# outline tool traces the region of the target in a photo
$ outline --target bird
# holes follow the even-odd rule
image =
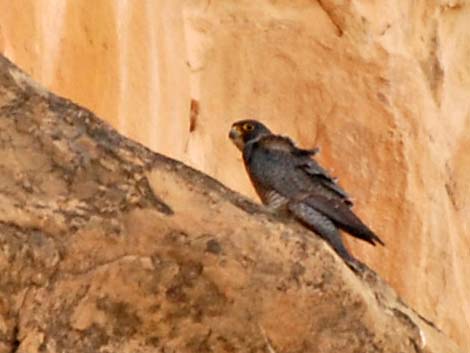
[[[289,137],[273,134],[271,130],[258,120],[247,119],[234,122],[229,130],[229,138],[242,153],[243,161],[250,180],[262,202],[271,212],[288,214],[326,241],[343,260],[354,269],[358,265],[363,265],[360,261],[353,257],[344,245],[340,232],[342,230],[372,245],[385,245],[383,241],[367,226],[359,218],[352,210],[353,203],[349,195],[327,171],[313,157],[319,152],[319,148],[309,149],[298,148]]]

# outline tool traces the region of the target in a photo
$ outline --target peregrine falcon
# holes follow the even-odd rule
[[[350,265],[361,264],[348,251],[344,245],[338,229],[341,229],[356,237],[373,245],[377,243],[384,245],[381,239],[370,230],[351,210],[353,204],[348,195],[337,183],[335,179],[312,158],[317,153],[319,149],[303,149],[296,147],[292,140],[287,137],[273,134],[266,126],[255,120],[242,120],[234,123],[228,136],[242,153],[245,166],[254,188],[264,204],[270,209],[277,212],[286,211],[305,226],[319,235],[330,244],[337,253]]]

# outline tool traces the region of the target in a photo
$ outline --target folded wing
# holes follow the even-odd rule
[[[336,193],[342,200],[345,203],[349,206],[353,206],[353,202],[351,201],[349,196],[343,188],[337,184],[336,180],[330,176],[328,172],[323,168],[314,160],[310,158],[303,158],[299,163],[298,167],[300,169],[311,177],[313,182],[320,183],[325,187]]]
[[[380,244],[385,245],[383,241],[362,222],[352,211],[348,206],[339,200],[329,199],[321,195],[314,195],[310,194],[302,198],[302,202],[315,209],[329,218],[339,227],[355,237],[366,241],[373,245]]]

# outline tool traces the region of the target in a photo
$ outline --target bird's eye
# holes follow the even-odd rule
[[[253,124],[249,123],[245,123],[243,127],[245,131],[253,131],[255,127],[254,126]]]

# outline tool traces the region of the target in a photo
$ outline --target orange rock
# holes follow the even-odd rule
[[[255,117],[266,122],[274,131],[289,134],[306,147],[321,146],[319,160],[328,166],[355,198],[357,213],[388,243],[385,249],[373,248],[348,240],[353,252],[381,274],[411,306],[430,319],[464,347],[470,346],[470,221],[468,215],[470,204],[468,155],[470,75],[470,8],[461,1],[421,2],[400,1],[390,2],[351,1],[346,2],[294,0],[273,1],[263,0],[187,1],[177,0],[147,1],[144,6],[130,1],[68,2],[26,0],[18,1],[0,0],[0,50],[47,87],[84,105],[106,119],[121,132],[158,151],[179,159],[217,178],[234,189],[255,198],[236,150],[226,138],[231,121],[246,117]]]

